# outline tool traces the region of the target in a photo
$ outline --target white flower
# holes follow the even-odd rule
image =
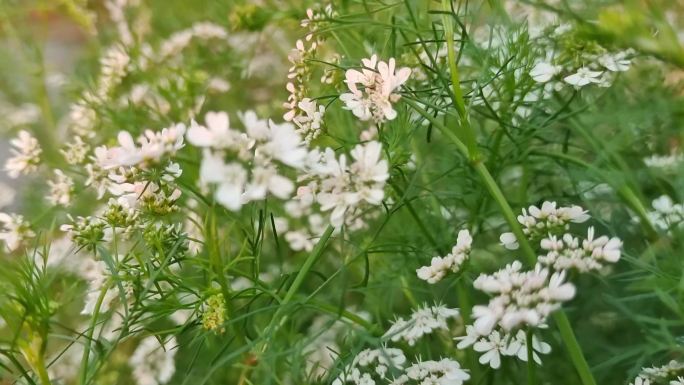
[[[589,84],[594,83],[600,83],[600,76],[604,73],[600,71],[593,71],[585,67],[580,67],[576,73],[568,76],[564,78],[564,81],[569,84],[578,87],[582,87]]]
[[[525,331],[519,330],[513,338],[508,338],[509,341],[506,350],[505,355],[510,356],[514,356],[522,361],[527,362],[529,358],[527,348],[527,337]],[[532,336],[533,359],[537,364],[541,365],[541,359],[537,353],[543,354],[547,354],[551,352],[551,347],[549,344],[538,339],[536,335]]]
[[[227,113],[223,112],[214,112],[210,111],[205,114],[205,126],[198,125],[193,119],[187,133],[187,138],[188,142],[197,147],[207,147],[217,149],[227,149],[240,144],[242,142],[239,137],[239,134],[229,128],[229,117]]]
[[[175,365],[174,358],[177,351],[177,344],[175,338],[172,337],[162,345],[155,336],[150,336],[143,339],[132,355],[129,360],[129,364],[133,369],[133,376],[138,385],[160,385],[168,383],[175,372]]]
[[[522,225],[524,234],[528,236],[531,240],[536,241],[541,238],[568,228],[569,223],[582,223],[588,220],[590,217],[582,207],[575,205],[563,207],[557,207],[556,202],[544,201],[540,208],[531,204],[528,209],[522,209],[522,214],[517,217],[518,222]],[[500,237],[501,244],[508,249],[514,250],[518,248],[518,244],[517,239],[513,233],[508,232],[502,234]]]
[[[522,265],[518,260],[504,268],[490,275],[482,274],[474,281],[473,285],[476,289],[495,295],[490,300],[487,306],[477,305],[473,307],[474,328],[480,335],[489,335],[497,325],[507,332],[522,326],[538,327],[544,324],[549,314],[561,306],[560,304],[573,298],[575,293],[575,287],[570,283],[565,282],[565,273],[552,273],[538,263],[534,270],[522,271]]]
[[[410,379],[418,383],[427,385],[431,384],[438,385],[461,385],[471,377],[465,370],[461,368],[459,362],[445,358],[438,361],[421,361],[406,368],[404,376],[406,381],[398,383],[404,383]],[[391,384],[398,384],[396,381]]]
[[[505,339],[503,339],[498,331],[492,331],[486,339],[482,339],[478,341],[473,345],[473,349],[478,352],[483,353],[479,358],[479,362],[484,365],[488,365],[494,369],[498,369],[501,364],[501,356],[507,348],[507,345]]]
[[[27,131],[23,130],[18,133],[18,136],[10,141],[11,146],[13,147],[10,151],[13,156],[6,161],[5,166],[5,170],[11,178],[16,178],[22,174],[28,174],[37,170],[37,166],[40,162],[40,155],[42,151],[36,138],[35,138]]]
[[[353,360],[332,383],[334,385],[350,384],[359,385],[374,385],[375,383],[371,376],[375,374],[385,379],[389,369],[394,368],[402,368],[406,360],[404,353],[399,349],[382,347],[377,349],[366,349],[358,353]]]
[[[301,134],[308,142],[316,137],[317,137],[322,125],[325,112],[325,107],[322,105],[317,105],[316,101],[312,100],[308,98],[304,98],[296,105],[302,113],[292,118],[292,120],[298,127],[297,132]]]
[[[252,178],[245,188],[244,197],[247,201],[263,200],[269,192],[280,199],[286,199],[291,195],[295,187],[293,182],[289,179],[283,176],[279,175],[275,167],[263,167],[257,166],[251,170],[252,174]]]
[[[9,214],[0,212],[0,223],[2,223],[2,228],[0,231],[0,240],[5,241],[5,249],[9,252],[17,250],[21,244],[24,241],[35,236],[35,234],[30,228],[28,223],[24,220],[23,216],[15,214]]]
[[[421,279],[433,284],[439,281],[450,271],[455,273],[459,271],[461,267],[469,257],[472,242],[472,238],[468,230],[461,230],[458,235],[456,244],[450,253],[443,257],[433,257],[430,266],[424,266],[416,270],[417,276]]]
[[[617,237],[609,238],[604,236],[594,239],[594,228],[590,227],[587,232],[587,238],[581,241],[570,234],[564,234],[561,239],[553,235],[541,240],[540,247],[548,252],[544,255],[538,257],[539,262],[552,268],[558,271],[569,269],[576,269],[581,272],[596,271],[601,269],[605,263],[614,263],[619,260],[621,252],[620,250],[622,243]]]
[[[539,83],[545,83],[552,79],[552,77],[559,73],[562,68],[559,66],[551,64],[547,62],[538,62],[530,71],[530,75],[533,79],[535,81]]]
[[[500,242],[505,248],[510,250],[514,250],[518,249],[519,245],[516,236],[511,232],[505,232],[507,233],[502,233],[500,236]]]
[[[393,341],[405,340],[411,346],[415,345],[416,341],[425,335],[430,334],[435,330],[448,330],[447,319],[458,317],[459,313],[458,309],[450,309],[440,305],[434,306],[425,306],[414,311],[408,321],[402,318],[398,318],[384,335],[383,337],[388,337]]]
[[[66,175],[59,169],[54,170],[55,176],[55,180],[49,180],[47,183],[50,189],[47,199],[52,205],[59,205],[66,206],[70,204],[72,196],[74,183],[72,179]]]
[[[126,131],[119,132],[118,137],[119,146],[109,149],[107,156],[109,160],[103,167],[109,169],[124,166],[139,166],[144,167],[151,163],[157,163],[165,156],[169,156],[173,155],[184,146],[183,140],[186,128],[184,124],[177,124],[169,128],[165,128],[158,132],[147,130],[139,137],[137,141],[140,146],[136,146],[130,133]]]
[[[380,204],[384,196],[385,181],[389,178],[387,161],[381,158],[381,145],[377,142],[369,142],[355,146],[351,153],[353,161],[348,167],[346,155],[342,155],[338,160],[331,149],[327,149],[320,162],[313,165],[314,171],[321,180],[320,185],[321,190],[316,196],[317,201],[320,205],[322,211],[331,211],[330,221],[333,226],[339,226],[346,222],[364,202],[374,206]]]
[[[373,55],[370,59],[362,59],[363,67],[361,71],[354,69],[346,70],[346,82],[351,92],[340,95],[340,99],[346,104],[345,108],[350,110],[360,119],[364,121],[372,119],[377,122],[396,119],[397,114],[392,105],[400,98],[399,94],[394,93],[410,76],[411,70],[406,67],[400,69],[395,73],[396,61],[392,57],[388,63],[382,61],[378,62],[377,56]],[[357,83],[363,86],[363,90],[358,89]]]
[[[455,340],[459,341],[457,345],[457,349],[463,349],[467,347],[471,346],[482,336],[477,331],[474,326],[470,325],[466,325],[466,335],[464,336],[456,337]]]
[[[666,195],[663,195],[652,201],[652,206],[654,210],[647,212],[649,219],[654,226],[664,231],[670,231],[678,227],[684,227],[684,204],[678,203],[674,203],[670,197]]]
[[[684,162],[684,156],[681,154],[673,153],[670,155],[654,155],[644,158],[644,162],[648,167],[655,168],[659,168],[663,169],[667,171],[672,170],[676,170],[679,163]]]
[[[200,169],[200,179],[202,183],[216,185],[215,196],[218,202],[231,210],[237,211],[247,202],[265,199],[269,193],[281,199],[287,199],[295,189],[294,182],[280,172],[283,166],[298,170],[302,168],[308,153],[293,125],[288,123],[277,124],[269,120],[259,119],[252,110],[240,114],[240,119],[245,127],[245,133],[230,128],[228,114],[224,112],[208,112],[205,117],[206,127],[193,122],[188,132],[188,140],[191,144],[205,148]],[[233,160],[228,162],[224,159],[232,156]]]
[[[630,383],[630,385],[651,385],[651,383],[649,380],[639,376],[637,377],[636,377],[633,383]]]
[[[217,184],[215,196],[218,202],[231,210],[239,210],[243,203],[242,196],[247,178],[247,172],[241,164],[235,162],[227,164],[223,161],[223,157],[219,154],[214,154],[209,150],[205,150],[200,170],[200,180],[204,183],[212,183]]]
[[[598,60],[599,64],[604,67],[608,70],[614,72],[623,72],[629,69],[631,64],[631,60],[627,59],[626,60],[627,52],[622,51],[614,54],[607,53],[599,57]]]
[[[67,143],[65,149],[60,150],[68,164],[73,165],[79,164],[86,160],[87,154],[91,148],[83,140],[80,136],[75,136],[72,142]]]

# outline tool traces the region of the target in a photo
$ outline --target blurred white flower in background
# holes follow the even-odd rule
[[[11,178],[16,178],[23,174],[29,174],[36,171],[37,167],[40,162],[40,156],[42,152],[38,140],[25,130],[21,130],[16,138],[9,141],[12,147],[10,151],[13,156],[6,161],[5,166],[5,170]]]

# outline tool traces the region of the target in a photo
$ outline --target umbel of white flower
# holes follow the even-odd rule
[[[639,374],[630,385],[658,385],[662,384],[673,385],[684,385],[684,364],[674,360],[672,360],[668,363],[659,367],[654,366],[649,368],[643,368]]]
[[[364,121],[373,119],[377,123],[395,119],[397,114],[392,105],[399,100],[400,95],[394,92],[407,81],[411,73],[410,68],[404,67],[395,72],[396,63],[394,58],[390,58],[389,62],[379,61],[374,54],[370,59],[362,59],[363,67],[361,71],[353,69],[346,70],[346,84],[351,92],[340,95],[340,100],[345,103],[345,108],[351,110],[355,116]]]
[[[422,337],[430,334],[436,330],[448,330],[447,320],[451,318],[455,318],[459,316],[459,309],[451,309],[441,305],[429,306],[426,305],[412,312],[410,319],[399,318],[393,322],[392,326],[387,331],[383,337],[388,338],[395,342],[401,340],[405,341],[412,347]]]
[[[385,182],[389,177],[387,161],[381,157],[382,145],[374,141],[355,146],[350,153],[352,160],[351,164],[347,165],[347,157],[343,154],[336,158],[334,152],[329,148],[322,154],[321,161],[314,166],[319,183],[318,182],[319,193],[315,196],[323,211],[331,211],[330,221],[333,226],[339,226],[346,223],[364,204],[379,205],[384,197],[384,190]]]
[[[648,216],[651,222],[657,228],[664,231],[670,231],[675,229],[684,227],[684,204],[673,202],[672,198],[666,195],[663,195],[652,201],[653,210],[648,212]],[[640,219],[634,218],[638,221]]]
[[[6,161],[5,166],[5,170],[11,178],[16,178],[23,174],[28,174],[36,171],[37,167],[40,162],[40,155],[42,152],[37,139],[32,136],[28,131],[23,130],[18,133],[18,136],[9,142],[12,147],[10,151],[13,156]]]
[[[615,263],[620,259],[622,242],[618,237],[609,238],[603,235],[595,239],[594,228],[590,227],[587,232],[587,237],[580,242],[580,239],[570,234],[566,233],[560,238],[550,234],[548,238],[542,239],[540,244],[541,248],[547,251],[547,254],[539,256],[538,260],[542,264],[550,267],[557,271],[571,269],[575,269],[581,272],[597,271],[601,269],[605,263]]]
[[[375,205],[380,204],[384,196],[384,185],[389,176],[387,160],[382,159],[382,146],[377,142],[356,145],[350,152],[352,162],[348,164],[346,155],[342,154],[338,158],[331,148],[309,151],[291,123],[276,124],[271,120],[259,119],[253,111],[247,111],[239,116],[245,128],[244,132],[231,128],[228,114],[224,112],[210,112],[205,115],[205,126],[193,122],[186,136],[190,143],[203,149],[203,157],[200,169],[200,183],[215,187],[214,196],[219,203],[231,210],[238,210],[246,203],[265,199],[270,194],[280,199],[289,198],[295,189],[294,180],[308,180],[313,187],[308,189],[309,199],[318,203],[321,211],[331,211],[330,222],[335,226],[340,226],[364,203]],[[289,177],[282,172],[290,170]],[[301,200],[307,197],[298,196]]]
[[[470,375],[463,369],[457,361],[448,358],[444,358],[438,361],[431,360],[427,361],[420,361],[406,368],[404,373],[389,383],[389,385],[403,385],[414,384],[429,385],[433,384],[438,385],[461,385],[466,381],[470,379]]]
[[[507,331],[526,326],[535,327],[545,324],[547,317],[563,303],[573,298],[576,292],[574,284],[565,281],[566,275],[564,271],[552,273],[547,267],[537,264],[533,270],[523,271],[521,262],[516,261],[491,275],[482,274],[474,281],[473,286],[477,289],[493,295],[487,306],[477,305],[473,307],[474,329],[481,335],[489,335],[497,326]]]
[[[2,224],[2,228],[0,230],[0,240],[4,241],[5,245],[5,250],[9,252],[16,250],[21,246],[22,242],[29,238],[35,237],[35,233],[31,229],[28,223],[25,221],[23,216],[16,214],[9,214],[0,212],[0,224]]]
[[[162,158],[173,155],[184,146],[184,136],[186,129],[185,124],[177,124],[168,128],[165,128],[158,132],[147,130],[139,136],[136,143],[130,133],[126,131],[119,132],[118,137],[119,146],[108,149],[104,152],[101,166],[106,169],[111,169],[123,166],[136,166],[144,168],[151,164],[158,163]]]
[[[458,234],[456,245],[452,249],[450,253],[443,257],[433,257],[429,266],[424,266],[416,270],[418,278],[433,284],[440,281],[449,271],[456,273],[460,270],[461,266],[468,260],[471,249],[472,238],[468,230],[461,230]]]
[[[575,205],[564,207],[557,207],[556,202],[544,201],[540,208],[531,204],[527,210],[522,208],[522,214],[517,217],[518,222],[522,225],[524,234],[529,238],[535,242],[551,233],[564,230],[568,228],[569,223],[582,223],[588,220],[590,217],[582,207]],[[501,244],[508,249],[515,250],[519,246],[516,238],[513,233],[508,232],[502,234],[500,237]]]
[[[373,378],[388,379],[388,372],[392,369],[399,369],[403,367],[406,361],[406,357],[400,349],[383,347],[376,349],[366,349],[358,353],[350,364],[344,368],[342,372],[332,383],[332,385],[342,385],[346,384],[361,385],[372,385],[377,384]]]
[[[193,145],[204,148],[202,163],[200,169],[200,181],[204,184],[215,186],[215,197],[218,202],[230,210],[239,210],[245,203],[264,199],[269,193],[281,199],[289,198],[295,186],[292,180],[280,172],[281,167],[301,168],[307,152],[293,125],[289,123],[277,124],[270,120],[259,119],[253,111],[248,111],[239,115],[246,132],[231,128],[228,114],[224,112],[208,112],[205,117],[205,124],[201,125],[193,121],[187,135],[188,141]]]

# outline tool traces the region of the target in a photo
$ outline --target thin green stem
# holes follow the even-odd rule
[[[451,12],[451,0],[443,0],[442,5],[444,13],[442,15],[448,59],[449,69],[451,80],[451,87],[453,95],[453,103],[457,110],[460,120],[461,136],[468,149],[467,155],[471,160],[475,160],[479,158],[479,151],[477,145],[474,131],[470,123],[470,119],[465,107],[465,102],[460,85],[460,78],[456,58],[456,52],[454,46],[454,36],[452,16],[447,12]]]
[[[52,384],[47,371],[44,358],[43,353],[39,353],[34,364],[34,369],[37,373],[40,381],[42,385],[50,385]]]
[[[80,385],[86,385],[87,383],[88,368],[91,344],[99,313],[106,294],[110,287],[110,283],[106,283],[101,289],[97,301],[95,305],[84,348],[81,365],[80,380]]]
[[[288,317],[282,314],[284,310],[290,302],[300,287],[311,268],[323,252],[328,240],[334,231],[334,227],[329,225],[318,241],[316,245],[303,264],[293,282],[279,306],[266,329],[265,335],[267,338],[274,333],[281,326],[285,323]],[[265,342],[260,350],[262,353],[265,352],[268,346],[268,342]]]
[[[523,252],[527,260],[528,264],[533,265],[536,263],[537,256],[524,233],[511,207],[508,203],[501,190],[496,182],[483,162],[476,162],[473,167],[476,171],[482,180],[485,186],[493,198],[499,206],[501,212],[518,241],[520,248]]]
[[[577,370],[583,385],[596,385],[596,382],[592,374],[589,366],[584,356],[575,336],[571,325],[566,314],[562,311],[556,311],[553,315],[557,326],[560,332],[566,348],[574,365]]]
[[[536,368],[534,359],[533,338],[533,333],[531,329],[526,332],[527,357],[527,373],[528,385],[536,385],[537,383]]]

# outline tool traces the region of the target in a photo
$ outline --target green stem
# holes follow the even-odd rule
[[[448,61],[451,80],[451,86],[453,97],[453,102],[460,118],[461,130],[461,135],[468,149],[468,156],[471,160],[475,160],[479,158],[479,152],[476,141],[474,130],[473,130],[465,107],[465,103],[460,85],[460,78],[457,63],[453,37],[454,37],[452,17],[449,13],[451,10],[451,0],[442,0],[443,13],[442,17],[447,48]]]
[[[527,355],[528,385],[536,385],[537,383],[535,362],[534,360],[533,339],[533,335],[532,330],[528,330],[526,333]]]
[[[578,343],[566,314],[562,311],[558,310],[553,315],[556,323],[571,359],[574,365],[577,370],[583,385],[596,385],[596,382],[591,372],[589,365],[583,355],[581,348]]]
[[[45,364],[44,356],[41,353],[37,358],[34,369],[35,369],[42,385],[51,385],[51,381],[48,374]]]
[[[265,336],[268,336],[274,333],[281,326],[285,323],[288,317],[282,314],[283,311],[291,301],[303,282],[308,273],[313,265],[322,253],[327,242],[334,230],[333,226],[329,225],[318,241],[316,245],[303,264],[293,282],[279,306],[266,329]],[[262,353],[265,352],[268,346],[268,342],[265,342],[260,350]]]
[[[516,216],[507,201],[498,185],[483,162],[478,162],[472,165],[482,180],[485,186],[493,198],[499,206],[501,212],[518,241],[520,248],[523,252],[529,265],[535,265],[537,257],[529,242],[518,222]]]
[[[90,351],[90,348],[94,332],[97,323],[97,319],[104,299],[111,284],[107,283],[102,287],[94,309],[90,326],[88,331],[83,353],[81,365],[80,380],[80,384],[83,385],[87,384],[88,367]]]

